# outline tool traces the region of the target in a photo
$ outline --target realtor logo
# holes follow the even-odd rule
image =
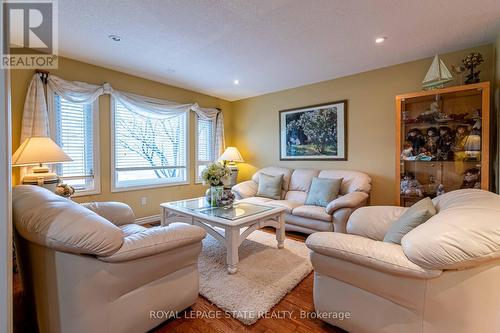
[[[3,50],[1,67],[15,69],[52,68],[57,68],[57,48],[58,44],[57,27],[57,0],[24,1],[18,0],[7,0],[3,2]]]

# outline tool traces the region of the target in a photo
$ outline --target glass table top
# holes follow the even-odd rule
[[[236,203],[231,207],[211,207],[205,198],[200,198],[185,200],[169,203],[171,205],[181,207],[194,212],[234,221],[245,217],[272,210],[274,207],[260,205],[247,203]]]

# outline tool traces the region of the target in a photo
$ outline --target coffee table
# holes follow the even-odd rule
[[[193,199],[162,203],[161,206],[161,225],[166,226],[171,223],[176,222],[182,222],[200,226],[216,239],[226,246],[227,252],[227,269],[230,274],[236,273],[239,260],[238,253],[238,249],[242,242],[254,231],[267,226],[274,227],[276,231],[277,247],[280,249],[284,247],[285,233],[285,223],[284,214],[285,208],[260,205],[242,202],[236,202],[232,208],[211,208],[204,197]]]

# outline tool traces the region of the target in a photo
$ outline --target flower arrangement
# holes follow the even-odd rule
[[[226,186],[230,184],[231,178],[230,179],[231,173],[230,169],[226,166],[217,162],[215,162],[210,164],[203,170],[202,174],[203,184],[205,185],[207,184],[211,186]]]

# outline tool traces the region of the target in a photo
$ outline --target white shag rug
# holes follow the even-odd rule
[[[304,243],[286,238],[284,249],[278,249],[275,235],[257,230],[250,235],[241,245],[239,249],[239,261],[237,274],[229,275],[226,268],[226,248],[209,234],[203,241],[203,250],[199,258],[200,282],[200,294],[220,308],[245,324],[250,326],[263,316],[312,271],[312,267],[309,257],[309,251]]]

